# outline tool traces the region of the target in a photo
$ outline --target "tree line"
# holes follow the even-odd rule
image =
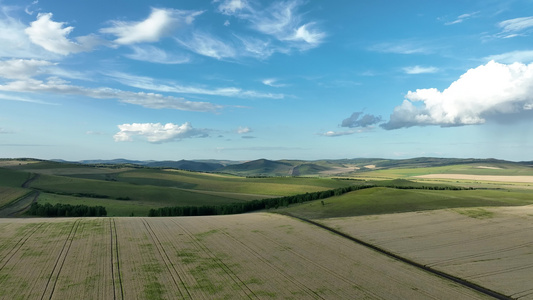
[[[107,216],[107,212],[104,206],[99,206],[75,205],[57,203],[53,205],[49,203],[41,204],[34,202],[30,207],[30,208],[27,212],[27,214],[35,216],[52,217],[92,217]]]
[[[148,215],[152,217],[163,216],[194,216],[217,215],[238,214],[260,210],[288,206],[292,204],[324,199],[334,196],[338,196],[349,192],[376,187],[385,187],[399,189],[414,189],[437,190],[457,190],[474,189],[453,186],[425,185],[404,185],[392,184],[386,185],[367,184],[363,185],[354,185],[346,187],[329,190],[275,198],[270,198],[258,200],[253,200],[248,202],[217,205],[189,206],[179,206],[150,209]],[[404,181],[407,183],[410,181]]]
[[[184,206],[166,207],[154,209],[150,209],[149,216],[190,216],[213,215],[239,214],[259,210],[273,208],[277,208],[281,206],[287,206],[291,204],[299,203],[328,198],[334,196],[338,196],[348,192],[375,187],[375,185],[355,185],[336,189],[323,191],[322,191],[275,198],[270,198],[258,200],[253,200],[248,202],[216,205],[190,206]]]

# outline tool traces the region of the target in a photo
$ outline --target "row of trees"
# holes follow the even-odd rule
[[[347,187],[324,191],[308,193],[283,197],[249,201],[249,202],[218,205],[190,206],[186,206],[166,207],[154,209],[150,209],[149,216],[189,216],[212,215],[239,214],[259,210],[273,208],[277,208],[281,206],[287,206],[291,204],[323,199],[344,194],[353,191],[374,187],[376,185],[356,185]]]
[[[104,206],[99,206],[75,205],[56,203],[58,204],[53,205],[49,203],[41,204],[34,202],[30,207],[27,213],[30,215],[48,217],[89,217],[93,216],[97,217],[102,216],[107,216],[107,212]]]

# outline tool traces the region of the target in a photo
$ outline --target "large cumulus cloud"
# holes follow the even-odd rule
[[[434,88],[417,90],[408,92],[402,104],[395,108],[388,122],[380,126],[388,130],[416,126],[438,125],[442,127],[480,124],[485,123],[488,118],[500,118],[504,115],[512,116],[513,114],[522,113],[533,109],[533,64],[526,65],[521,63],[503,64],[491,61],[486,64],[469,70],[442,92]]]

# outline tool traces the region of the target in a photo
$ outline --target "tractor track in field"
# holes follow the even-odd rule
[[[514,298],[500,293],[481,286],[469,281],[435,269],[425,265],[416,262],[369,243],[332,228],[320,223],[307,219],[289,214],[285,214],[285,215],[299,220],[312,225],[316,226],[366,247],[385,255],[425,271],[454,282],[488,296],[502,300],[510,300]]]
[[[44,223],[40,223],[39,225],[35,226],[31,232],[30,233],[23,236],[19,240],[5,257],[7,257],[7,258],[0,267],[0,271],[3,271],[2,270],[11,259],[24,245],[33,234],[38,231],[38,229],[44,225]]]
[[[162,245],[161,242],[152,228],[150,224],[143,218],[142,221],[155,246],[158,251],[160,256],[163,260],[167,269],[170,274],[173,281],[176,287],[180,293],[182,299],[188,298],[193,300],[193,298],[186,286],[185,282],[183,280],[176,269],[169,256]],[[180,284],[184,288],[180,288]],[[181,290],[185,290],[186,294]]]
[[[45,297],[50,286],[50,294],[48,299],[52,299],[57,283],[60,274],[73,241],[75,235],[79,227],[81,219],[77,219],[72,226],[68,236],[64,243],[59,255],[56,260],[55,264],[46,284],[45,288],[41,297],[41,300],[46,299]],[[54,278],[52,283],[51,284],[52,278]]]
[[[232,280],[237,286],[241,287],[241,291],[250,299],[255,298],[259,298],[233,271],[219,258],[210,250],[206,246],[199,242],[192,233],[183,226],[174,220],[172,221],[185,232],[190,238],[193,243],[197,245],[197,247],[205,252]]]
[[[110,229],[111,255],[111,270],[113,286],[113,295],[114,299],[118,299],[117,285],[116,280],[118,280],[118,284],[120,289],[120,299],[124,300],[124,292],[123,288],[121,272],[120,267],[119,253],[118,242],[118,237],[117,233],[115,219],[110,217],[109,221]],[[115,271],[115,264],[117,269],[115,273]],[[118,279],[115,278],[118,277]]]
[[[224,234],[232,239],[237,243],[238,243],[260,261],[269,266],[273,270],[277,273],[296,286],[297,286],[304,292],[310,296],[314,298],[325,299],[316,292],[309,289],[306,285],[282,272],[280,269],[263,257],[263,256],[246,244],[238,239],[228,234]]]

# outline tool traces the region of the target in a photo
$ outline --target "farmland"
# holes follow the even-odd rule
[[[354,183],[346,181],[324,178],[304,178],[282,177],[248,178],[227,174],[213,174],[171,169],[160,169],[125,166],[91,166],[43,161],[1,161],[5,167],[0,169],[0,186],[6,186],[1,191],[0,198],[7,203],[22,192],[21,187],[25,184],[26,192],[39,191],[37,202],[54,204],[58,203],[74,205],[105,206],[109,216],[146,216],[151,208],[174,206],[192,206],[228,204],[272,197],[314,192],[347,186]]]
[[[12,212],[20,213],[25,201],[69,205],[104,206],[108,213],[108,218],[0,218],[0,298],[16,299],[37,298],[60,299],[75,297],[89,299],[222,299],[226,298],[347,299],[359,298],[382,299],[485,299],[485,295],[463,285],[472,285],[517,299],[533,299],[529,278],[533,278],[532,200],[530,182],[520,182],[519,178],[531,176],[530,166],[496,163],[427,166],[415,168],[410,160],[406,168],[386,168],[388,161],[361,161],[365,170],[347,174],[341,178],[241,176],[222,173],[206,173],[164,168],[148,168],[130,165],[100,166],[24,160],[11,161],[3,160],[0,169],[0,198]],[[262,211],[238,215],[146,218],[148,209],[171,206],[238,205],[259,199],[275,200],[288,198],[317,200],[279,202]],[[328,164],[321,162],[319,168],[285,160],[282,165],[300,164],[302,170],[322,172]],[[444,178],[460,174],[477,178]],[[309,198],[314,194],[327,194],[326,198]],[[262,162],[259,166],[263,172],[270,162]],[[243,171],[254,174],[249,163]],[[346,164],[335,164],[336,168],[346,170]],[[304,218],[312,223],[300,221],[290,216]],[[433,174],[435,178],[419,177]]]
[[[484,299],[483,295],[379,254],[321,229],[281,215],[255,213],[236,216],[181,218],[96,218],[74,219],[0,219],[0,236],[3,242],[0,249],[0,298],[39,298],[62,299],[68,298],[101,299],[167,299],[180,298],[193,299],[256,298],[321,299],[386,298],[421,299],[433,298],[446,299]]]
[[[450,273],[483,286],[489,287],[517,299],[533,299],[533,287],[530,282],[533,277],[533,205],[528,206],[467,208],[368,216],[362,217],[337,218],[323,219],[322,223],[386,249],[402,256],[407,257],[427,266]]]

